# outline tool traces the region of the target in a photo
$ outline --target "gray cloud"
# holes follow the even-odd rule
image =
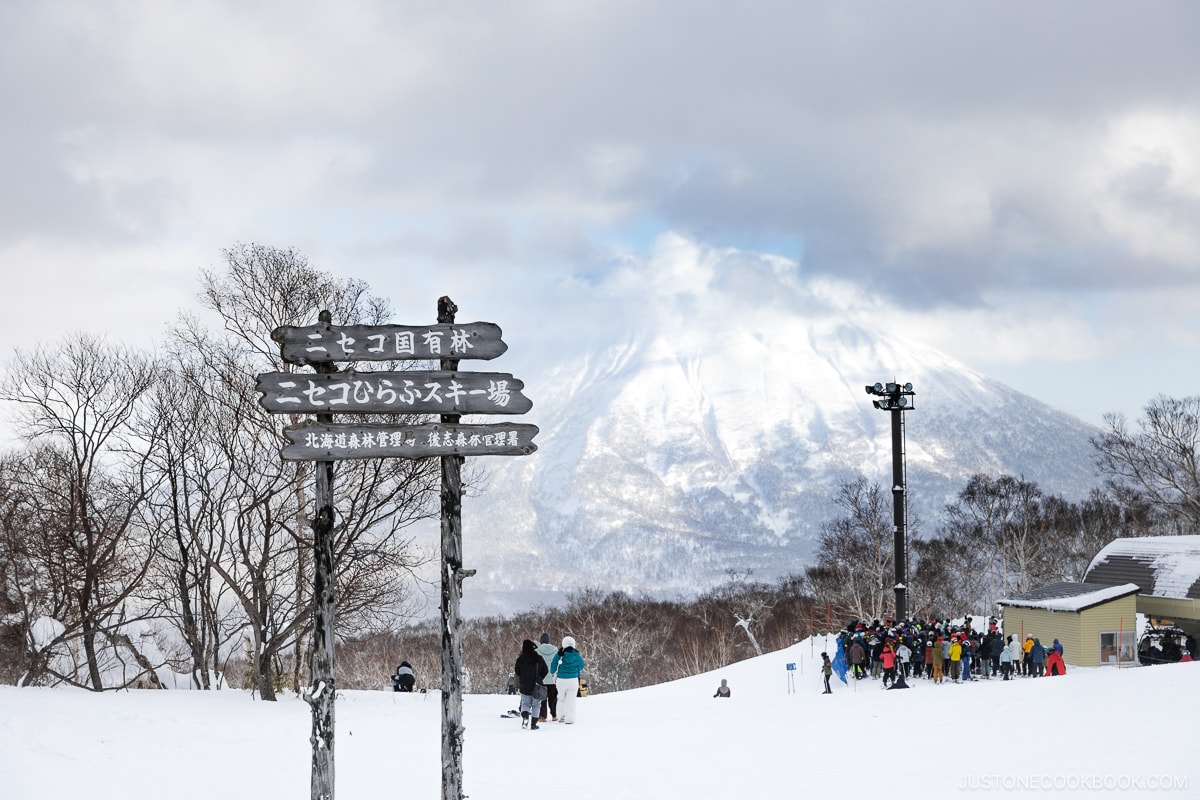
[[[0,93],[7,107],[0,129],[0,268],[7,274],[34,259],[61,273],[91,260],[158,275],[158,286],[186,287],[193,271],[239,240],[299,247],[328,269],[384,281],[405,297],[421,291],[491,292],[487,301],[567,307],[581,291],[587,308],[618,300],[610,281],[628,264],[658,263],[653,242],[670,231],[697,243],[786,256],[806,279],[845,278],[912,314],[1002,313],[1066,297],[1121,297],[1153,319],[1162,296],[1200,293],[1200,93],[1200,6],[1183,0],[1131,4],[1110,1],[909,4],[605,0],[441,3],[344,0],[97,4],[17,0],[0,5]],[[777,273],[746,266],[757,254],[721,260],[728,282],[728,298],[788,295]],[[628,312],[605,307],[597,319],[620,319]],[[1166,314],[1189,334],[1196,323]]]

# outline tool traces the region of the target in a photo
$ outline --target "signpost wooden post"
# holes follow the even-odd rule
[[[283,428],[288,442],[280,453],[285,460],[316,461],[316,511],[312,523],[314,535],[314,652],[309,700],[312,710],[312,800],[334,799],[334,722],[335,676],[333,628],[336,598],[333,565],[334,506],[333,471],[334,460],[372,458],[441,458],[442,632],[442,799],[462,800],[462,649],[459,613],[463,580],[476,572],[462,568],[461,467],[465,455],[525,455],[536,451],[537,426],[522,423],[460,424],[462,414],[524,414],[533,404],[521,392],[524,384],[507,373],[458,372],[460,359],[494,359],[508,349],[494,323],[454,324],[457,308],[448,296],[438,300],[438,323],[430,326],[334,326],[328,311],[321,311],[319,325],[278,327],[272,333],[285,362],[314,367],[314,373],[272,372],[257,375],[260,403],[271,413],[314,414],[317,420]],[[439,360],[437,371],[338,371],[332,362],[393,361]],[[441,422],[424,424],[354,423],[335,421],[334,415],[439,414]]]
[[[335,775],[334,765],[335,699],[336,694],[334,625],[336,584],[333,567],[333,533],[334,527],[333,460],[318,460],[315,466],[315,499],[316,513],[312,521],[314,545],[313,640],[312,680],[309,697],[312,715],[312,733],[311,800],[330,800],[334,797]],[[332,424],[332,414],[318,414],[318,423]],[[334,370],[333,364],[317,364],[316,369],[322,372]],[[322,322],[330,322],[330,313],[324,310],[319,314]]]
[[[462,800],[462,741],[465,728],[462,723],[462,653],[460,609],[462,580],[474,574],[474,570],[463,570],[461,510],[461,455],[441,456],[441,544],[443,560],[441,578],[442,653],[442,740],[441,747],[443,800]],[[438,300],[438,323],[453,323],[458,308],[447,295]],[[458,414],[443,414],[440,421],[447,425],[457,425],[460,419]],[[441,362],[442,370],[457,370],[458,361],[447,359]]]

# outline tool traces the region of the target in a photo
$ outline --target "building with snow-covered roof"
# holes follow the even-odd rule
[[[1083,579],[1085,584],[1099,584],[1132,583],[1138,585],[1137,611],[1152,620],[1173,623],[1193,635],[1200,634],[1200,535],[1121,538],[1112,541],[1094,557]]]
[[[1107,584],[1064,582],[1053,584],[997,601],[1002,609],[1004,635],[1012,635],[1022,641],[1027,637],[1035,637],[1049,651],[1054,639],[1058,639],[1064,650],[1064,661],[1072,666],[1135,665],[1137,584]]]

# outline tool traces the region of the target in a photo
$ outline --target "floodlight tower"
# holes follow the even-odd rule
[[[892,485],[894,520],[895,617],[898,622],[907,618],[906,535],[906,484],[904,450],[904,424],[903,413],[914,408],[913,398],[914,394],[912,383],[899,384],[894,382],[877,383],[865,387],[868,394],[880,398],[873,401],[873,406],[877,409],[890,411],[893,454],[893,474]]]

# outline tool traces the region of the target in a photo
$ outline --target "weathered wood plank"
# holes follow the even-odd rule
[[[418,425],[368,424],[306,424],[286,427],[283,431],[289,442],[282,450],[282,459],[291,461],[310,460],[318,461],[375,458],[418,458],[438,456],[528,455],[538,449],[532,441],[539,431],[536,425],[515,423],[477,424],[455,424],[435,423]]]
[[[478,322],[461,324],[435,324],[420,326],[388,325],[371,326],[363,325],[337,326],[328,324],[277,327],[271,334],[273,340],[280,345],[281,356],[287,362],[302,365],[333,361],[361,361],[459,359],[493,359],[507,351],[507,344],[503,342],[501,328],[494,323]]]
[[[299,373],[262,373],[257,376],[257,390],[263,393],[260,403],[271,413],[378,413],[483,414],[524,414],[532,408],[532,402],[522,394],[523,382],[506,373],[485,373],[438,371],[419,372],[365,372],[348,371],[329,374]]]

